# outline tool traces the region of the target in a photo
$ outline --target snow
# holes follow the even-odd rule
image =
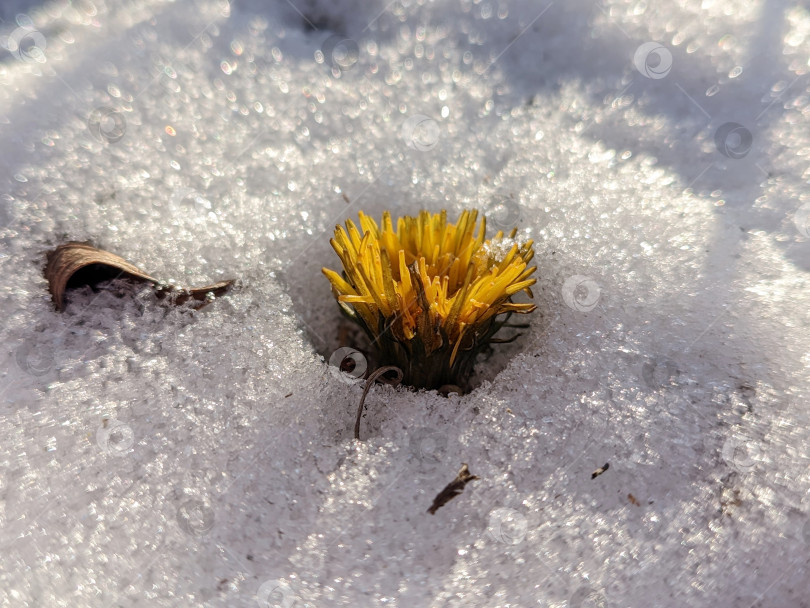
[[[810,559],[810,346],[810,197],[807,193],[810,15],[804,3],[753,1],[589,2],[353,0],[72,2],[11,0],[0,7],[0,139],[0,308],[3,312],[0,376],[0,600],[4,606],[806,606]],[[327,365],[338,348],[363,348],[358,334],[344,324],[319,268],[339,263],[327,242],[335,225],[361,210],[374,216],[477,207],[492,214],[491,230],[519,226],[518,239],[534,238],[539,277],[530,329],[477,366],[476,390],[460,397],[377,385],[369,392],[359,443],[351,435],[363,384]],[[164,308],[144,286],[115,281],[98,291],[75,289],[63,314],[54,312],[42,273],[45,251],[68,239],[93,241],[162,279],[191,286],[237,277],[238,287],[200,312]],[[432,516],[425,511],[464,462],[480,478]]]

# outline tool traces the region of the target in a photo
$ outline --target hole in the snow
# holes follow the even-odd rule
[[[330,283],[320,270],[324,267],[340,272],[342,268],[340,261],[329,243],[331,231],[313,239],[302,253],[279,273],[292,301],[299,326],[314,350],[347,382],[357,382],[383,364],[379,359],[375,347],[360,327],[342,314],[332,293]],[[470,391],[486,381],[492,381],[508,364],[511,359],[526,348],[533,328],[504,327],[494,336],[501,340],[508,340],[519,334],[515,340],[507,343],[494,343],[485,348],[477,355],[472,373],[464,378],[464,392]],[[513,314],[508,324],[530,324],[534,326],[542,322],[541,305],[536,311],[528,315]],[[527,296],[519,294],[514,297],[515,302],[531,302]],[[359,352],[360,356],[343,353],[336,357],[340,348],[350,352]],[[442,393],[456,392],[458,388],[451,386]],[[361,357],[364,371],[359,370],[358,361]],[[356,213],[346,215],[356,222]],[[536,296],[534,303],[540,304]]]

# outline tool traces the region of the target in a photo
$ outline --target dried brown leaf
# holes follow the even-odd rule
[[[233,284],[233,280],[222,281],[211,285],[195,288],[181,288],[176,286],[163,284],[157,279],[145,273],[119,256],[81,242],[69,242],[58,246],[47,254],[47,262],[44,272],[57,311],[64,310],[64,294],[71,283],[93,283],[107,279],[123,277],[138,281],[148,282],[155,286],[156,294],[159,298],[168,298],[171,303],[180,305],[191,299],[201,303],[198,308],[204,306],[211,298],[225,293]]]

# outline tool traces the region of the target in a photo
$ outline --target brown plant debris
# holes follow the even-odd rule
[[[58,246],[47,254],[47,261],[44,273],[57,312],[64,310],[64,295],[68,288],[83,284],[94,284],[104,280],[125,277],[133,280],[151,283],[154,287],[156,296],[175,305],[181,305],[190,300],[195,300],[194,308],[202,308],[214,298],[223,294],[233,285],[234,280],[228,280],[197,288],[184,288],[166,284],[142,271],[137,267],[117,255],[80,242],[69,242]]]
[[[427,512],[433,515],[436,511],[458,495],[462,493],[467,483],[474,480],[479,480],[480,478],[470,473],[468,467],[467,463],[463,463],[455,479],[446,486],[434,499],[433,503]]]
[[[609,463],[605,463],[603,466],[597,469],[592,473],[591,478],[591,479],[595,479],[597,477],[601,475],[608,470],[610,466]]]

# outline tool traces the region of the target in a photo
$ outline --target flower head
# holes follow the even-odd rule
[[[478,211],[463,211],[456,223],[448,223],[446,211],[434,214],[422,210],[417,217],[404,216],[398,219],[395,228],[389,212],[383,213],[382,228],[369,216],[359,212],[360,228],[347,219],[345,229],[338,225],[331,243],[342,263],[343,274],[323,268],[344,313],[361,325],[380,354],[380,365],[396,365],[403,369],[406,383],[419,387],[437,388],[444,384],[461,384],[472,370],[475,357],[502,325],[495,319],[504,313],[528,313],[536,308],[533,304],[512,302],[512,296],[522,290],[532,297],[530,286],[537,281],[530,276],[537,268],[527,267],[534,254],[531,240],[521,244],[515,241],[516,228],[506,238],[500,230],[491,240],[485,240],[486,220],[482,217],[476,234]]]

